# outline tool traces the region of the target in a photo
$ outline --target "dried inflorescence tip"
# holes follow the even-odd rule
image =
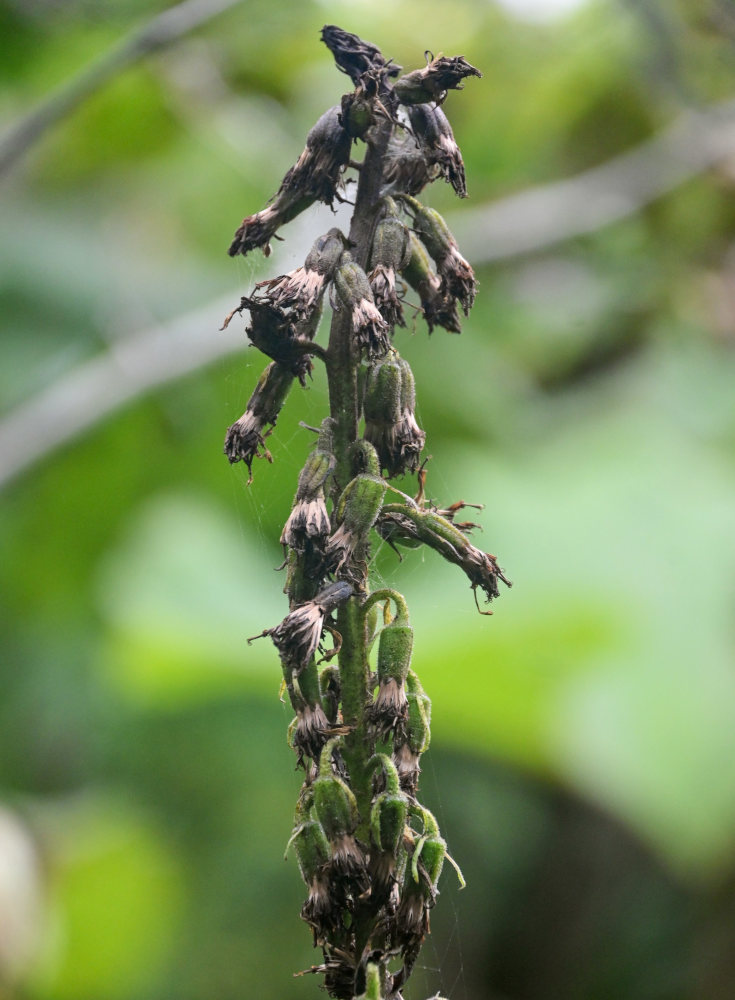
[[[441,176],[452,186],[459,197],[467,197],[465,170],[461,152],[456,142],[448,118],[440,107],[429,104],[417,104],[409,107],[408,111],[412,129],[424,157],[429,167],[437,166]]]
[[[270,636],[279,653],[285,670],[297,676],[308,666],[318,647],[322,634],[326,617],[353,594],[353,588],[346,580],[340,580],[325,587],[311,600],[296,608],[278,625],[270,629],[266,629],[257,637]]]
[[[365,74],[384,70],[387,76],[394,77],[400,72],[401,67],[385,59],[377,46],[361,39],[357,36],[334,25],[325,25],[322,29],[321,38],[333,54],[337,67],[351,78],[353,84],[357,85]]]
[[[462,90],[462,81],[469,76],[482,77],[482,73],[462,56],[450,57],[442,57],[427,59],[427,64],[423,69],[412,71],[396,81],[394,88],[401,103],[411,105],[432,102],[439,104],[443,103],[449,90]]]
[[[265,457],[269,462],[273,460],[265,444],[265,439],[272,430],[294,380],[294,374],[273,361],[263,372],[249,401],[245,413],[228,429],[225,440],[224,451],[231,463],[242,461],[246,463],[252,481],[252,463],[255,457]]]
[[[416,420],[416,394],[412,369],[391,344],[396,328],[404,326],[406,283],[417,291],[427,324],[460,332],[459,309],[467,315],[476,293],[474,276],[442,218],[412,196],[440,176],[463,198],[466,194],[465,165],[440,102],[468,76],[481,74],[462,57],[429,59],[425,68],[395,80],[399,70],[376,46],[329,24],[321,36],[355,86],[312,127],[303,152],[266,208],[242,221],[229,250],[232,255],[261,247],[267,255],[278,229],[315,201],[340,202],[344,171],[356,167],[359,178],[349,239],[338,227],[317,238],[301,267],[259,282],[227,319],[248,309],[250,341],[272,359],[241,418],[227,431],[226,452],[232,462],[270,456],[264,444],[295,378],[303,383],[317,360],[327,367],[331,411],[301,469],[292,509],[281,534],[289,612],[279,624],[260,633],[271,638],[280,657],[284,688],[295,714],[287,734],[304,776],[291,838],[308,895],[301,910],[324,960],[307,971],[323,973],[326,992],[336,1000],[400,1000],[428,927],[447,847],[433,818],[417,801],[420,763],[430,741],[431,703],[410,665],[414,638],[404,599],[395,590],[368,590],[370,539],[374,528],[392,545],[429,546],[463,569],[473,588],[494,599],[500,580],[510,585],[494,557],[473,546],[466,537],[475,524],[455,520],[463,501],[439,511],[425,496],[426,463],[419,465],[426,436]],[[327,348],[315,341],[327,290],[334,314]],[[386,480],[418,471],[418,491],[413,500]],[[361,165],[351,161],[352,146],[362,141],[369,149]],[[375,674],[367,660],[374,643],[377,647]],[[357,437],[364,416],[364,438]]]
[[[421,240],[435,262],[442,281],[441,291],[461,304],[464,314],[468,315],[475,298],[477,287],[473,269],[459,251],[456,241],[441,215],[433,209],[427,208],[410,195],[398,195],[413,216],[414,226]]]
[[[369,281],[364,271],[352,258],[350,252],[344,252],[335,273],[333,285],[336,292],[335,307],[348,309],[353,333],[362,353],[368,358],[384,356],[390,346],[388,325],[376,307]]]
[[[269,242],[280,226],[290,221],[317,200],[331,205],[338,195],[342,172],[349,161],[352,139],[342,120],[341,105],[335,105],[322,115],[308,134],[305,148],[294,166],[288,171],[270,205],[259,213],[246,217],[238,228],[228,251],[231,256],[244,255],[256,247],[262,248],[267,256],[270,252]]]

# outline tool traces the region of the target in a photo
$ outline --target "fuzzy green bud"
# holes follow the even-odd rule
[[[335,776],[320,776],[313,784],[314,803],[317,815],[329,839],[333,840],[342,835],[353,833],[357,825],[357,805],[354,795],[345,782]]]
[[[291,840],[294,849],[301,874],[306,884],[309,885],[319,872],[328,863],[330,856],[329,844],[322,825],[314,820],[306,820],[296,828]]]
[[[430,699],[424,694],[418,694],[409,690],[406,695],[408,703],[408,744],[413,753],[420,754],[426,751],[430,743]]]
[[[377,796],[371,810],[371,832],[373,840],[380,850],[389,852],[395,856],[402,841],[408,810],[408,799],[400,792],[393,794],[387,792]]]
[[[337,509],[337,520],[345,529],[358,536],[365,537],[377,519],[381,508],[387,485],[381,478],[367,474],[359,474],[348,484],[339,499]]]
[[[393,425],[398,423],[401,413],[402,371],[396,360],[388,358],[371,365],[367,370],[364,402],[363,405],[366,424]],[[374,443],[368,436],[366,430],[366,437]]]
[[[408,622],[407,618],[400,616],[383,628],[380,634],[378,650],[377,673],[379,682],[385,682],[390,678],[402,684],[405,682],[410,665],[413,643],[413,629]]]
[[[399,219],[392,216],[387,216],[380,221],[376,227],[371,250],[370,261],[370,267],[374,268],[379,265],[390,267],[397,271],[401,269],[407,261],[410,254],[410,242],[408,229]]]

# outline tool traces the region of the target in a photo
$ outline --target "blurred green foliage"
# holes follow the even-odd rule
[[[446,880],[415,999],[438,988],[454,997],[664,1000],[735,995],[735,684],[732,609],[735,592],[735,257],[732,165],[723,162],[613,227],[480,270],[481,294],[460,338],[399,331],[398,346],[413,366],[430,455],[429,493],[439,501],[485,501],[481,545],[496,553],[516,583],[488,619],[478,617],[464,580],[431,554],[375,551],[374,573],[404,590],[416,625],[415,664],[434,703],[433,743],[422,784],[470,884],[460,898]],[[321,372],[305,392],[295,392],[271,440],[274,464],[257,463],[253,486],[220,455],[224,428],[241,413],[263,363],[247,349],[145,394],[49,454],[6,487],[0,512],[1,647],[0,786],[8,809],[31,838],[42,874],[38,918],[0,946],[0,997],[28,1000],[199,1000],[314,996],[317,982],[289,977],[319,960],[298,917],[302,889],[294,864],[281,861],[298,781],[284,735],[291,713],[278,700],[279,668],[271,645],[244,641],[284,615],[278,538],[310,438],[297,423],[318,423],[327,408]],[[4,414],[132,334],[212,303],[201,338],[217,338],[223,293],[236,299],[271,270],[262,259],[230,262],[224,252],[240,217],[262,207],[297,154],[312,120],[349,88],[317,38],[323,21],[333,21],[374,41],[406,68],[421,64],[425,48],[463,54],[486,74],[446,103],[465,157],[471,200],[455,207],[449,190],[431,189],[432,204],[455,216],[525,188],[574,175],[642,142],[685,110],[735,95],[734,24],[725,2],[592,2],[558,22],[526,23],[490,2],[286,3],[259,0],[234,9],[112,80],[45,136],[5,181],[0,267],[3,302],[0,385]],[[0,5],[0,115],[8,125],[165,3],[7,0]],[[0,906],[22,910],[34,884],[29,875]],[[296,266],[287,228],[278,267]]]

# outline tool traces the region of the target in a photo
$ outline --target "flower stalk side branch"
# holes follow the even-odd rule
[[[461,56],[433,58],[423,68],[405,74],[374,45],[335,26],[325,26],[321,37],[355,88],[324,114],[308,134],[305,147],[266,208],[243,219],[229,248],[231,256],[260,248],[267,256],[277,231],[316,201],[343,200],[348,170],[359,172],[350,233],[334,228],[316,240],[302,267],[257,284],[224,321],[247,312],[249,341],[270,359],[242,416],[226,431],[225,452],[230,462],[244,461],[251,473],[255,458],[273,459],[266,443],[295,384],[305,385],[317,361],[325,365],[330,407],[300,474],[292,511],[281,534],[289,612],[279,624],[263,630],[278,650],[285,689],[295,713],[287,735],[304,775],[290,839],[308,894],[300,912],[323,959],[306,972],[323,975],[326,992],[337,1000],[400,1000],[427,932],[445,858],[453,864],[435,818],[418,800],[420,761],[430,742],[431,703],[412,664],[413,631],[405,598],[390,587],[370,592],[370,546],[375,533],[398,552],[428,546],[464,571],[476,595],[479,588],[488,602],[498,596],[498,582],[511,586],[495,557],[476,548],[466,537],[478,525],[457,518],[470,504],[460,501],[443,509],[426,497],[426,463],[420,460],[426,436],[415,418],[416,391],[412,371],[395,346],[397,328],[406,326],[404,303],[410,285],[420,300],[413,308],[428,325],[457,333],[476,296],[475,276],[443,219],[415,197],[435,179],[447,181],[461,198],[467,195],[463,161],[442,106],[448,91],[480,73]],[[316,342],[325,300],[333,307],[327,350]],[[408,473],[418,480],[414,498],[389,482]],[[354,145],[366,147],[361,164],[352,159]]]

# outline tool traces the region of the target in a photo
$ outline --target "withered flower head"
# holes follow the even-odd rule
[[[461,333],[461,327],[456,300],[444,292],[441,279],[434,271],[426,249],[418,238],[411,232],[410,237],[411,256],[402,273],[408,282],[419,294],[424,317],[431,333],[435,325],[454,333]]]
[[[290,316],[275,304],[267,293],[241,298],[241,308],[247,308],[250,314],[250,323],[245,332],[253,345],[263,353],[270,357],[299,380],[303,386],[312,368],[311,360],[308,352],[312,331],[319,319],[310,316],[308,321],[300,322],[297,316]]]
[[[225,441],[224,451],[230,462],[245,461],[252,480],[252,463],[255,457],[265,457],[268,461],[272,461],[270,453],[263,442],[270,432],[266,427],[275,425],[279,413],[293,383],[294,375],[273,361],[263,372],[250,399],[245,413],[228,429]]]
[[[338,228],[333,228],[326,234],[318,238],[306,257],[304,265],[284,275],[257,283],[256,288],[267,288],[269,301],[281,310],[292,309],[299,318],[308,316],[320,301],[326,284],[330,280],[346,244],[346,239]]]
[[[332,528],[326,506],[323,490],[320,489],[314,496],[308,499],[297,500],[281,534],[280,543],[298,551],[303,550],[306,541],[326,538]]]
[[[270,205],[259,213],[246,217],[238,228],[228,251],[230,256],[244,255],[256,247],[262,247],[267,257],[270,252],[269,242],[280,226],[290,221],[317,200],[331,205],[338,194],[342,172],[349,161],[352,139],[342,122],[340,105],[335,105],[323,114],[308,133],[305,148],[294,165],[288,171]]]
[[[361,267],[353,261],[350,252],[345,252],[334,275],[333,286],[337,294],[336,306],[349,310],[353,332],[362,352],[369,358],[383,356],[390,347],[388,326],[375,305],[371,288],[367,277]]]
[[[465,315],[468,315],[476,294],[477,285],[472,268],[459,251],[457,244],[445,221],[438,212],[423,205],[414,198],[407,195],[399,195],[401,200],[412,214],[415,228],[429,253],[436,263],[442,282],[441,292],[455,299],[461,304]]]
[[[301,763],[304,755],[316,761],[322,749],[332,734],[331,726],[321,705],[317,702],[314,706],[306,704],[297,713],[297,719],[292,738],[294,747],[299,755],[299,763]]]
[[[397,193],[418,194],[439,175],[439,168],[434,164],[429,163],[412,134],[407,129],[392,135],[389,141],[383,174],[383,193],[387,195]]]
[[[411,105],[408,110],[412,128],[421,150],[428,164],[438,166],[441,176],[452,186],[459,197],[466,198],[467,194],[465,171],[461,152],[455,140],[451,126],[441,107],[429,104]],[[410,194],[415,192],[406,191]]]
[[[396,274],[407,261],[410,253],[408,231],[404,224],[393,215],[388,215],[380,221],[376,227],[371,250],[369,282],[376,306],[390,328],[397,326],[405,327],[405,322],[402,305],[396,286]],[[387,199],[393,204],[392,199]]]
[[[336,574],[348,569],[353,556],[358,555],[366,546],[371,528],[375,523],[381,508],[387,484],[380,478],[370,474],[358,474],[345,488],[338,502],[337,511],[338,527],[326,542],[325,555]]]
[[[385,60],[378,46],[361,39],[357,36],[334,25],[325,25],[322,29],[321,38],[333,54],[337,67],[351,78],[353,84],[357,85],[364,74],[376,70],[385,70],[388,77],[396,77],[402,67]]]
[[[297,676],[306,668],[317,649],[321,636],[326,615],[332,612],[338,605],[352,596],[353,591],[351,585],[343,580],[328,585],[321,590],[312,601],[307,602],[291,611],[281,623],[273,628],[265,630],[261,635],[269,635],[276,646],[285,668]]]
[[[331,528],[324,495],[324,484],[334,468],[335,460],[332,451],[332,436],[333,420],[327,417],[323,422],[317,442],[300,473],[296,495],[292,511],[281,535],[281,544],[303,551],[307,541],[327,538]]]
[[[423,69],[410,72],[396,81],[394,88],[401,102],[407,105],[431,102],[443,103],[448,91],[454,89],[462,89],[461,82],[468,76],[482,77],[482,73],[462,56],[432,58]]]
[[[414,380],[408,363],[397,357],[377,362],[367,371],[364,402],[365,428],[365,438],[374,445],[380,459],[381,467],[385,469],[389,478],[417,469],[426,434],[419,428],[414,416],[415,398]]]

